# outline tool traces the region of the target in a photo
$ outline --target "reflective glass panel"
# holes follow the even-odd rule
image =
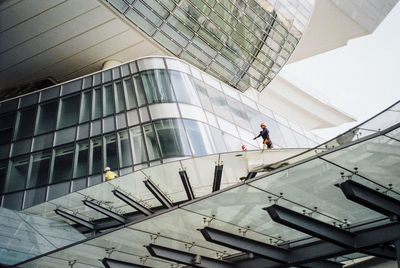
[[[217,152],[208,125],[192,120],[184,120],[185,128],[188,134],[189,139],[192,150],[194,155],[198,156],[210,154]]]
[[[24,189],[25,187],[25,183],[28,172],[29,162],[29,156],[25,156],[23,157],[12,159],[10,160],[9,165],[8,175],[6,183],[5,192],[9,192]]]
[[[102,139],[103,138],[99,137],[98,138],[94,138],[90,140],[90,154],[89,171],[89,175],[90,175],[103,172],[102,161]]]
[[[88,154],[89,143],[86,139],[86,141],[83,141],[76,144],[76,152],[74,167],[74,172],[73,177],[75,178],[85,176],[87,176],[89,155]]]
[[[145,91],[144,91],[142,82],[140,76],[140,74],[133,75],[134,87],[136,93],[138,104],[139,107],[144,105],[146,104],[146,100]],[[128,86],[127,83],[126,86]]]
[[[147,162],[147,156],[145,144],[143,138],[143,134],[142,130],[140,126],[136,126],[138,127],[131,128],[130,131],[131,141],[133,156],[134,164],[138,164],[140,163]]]
[[[162,157],[169,157],[180,156],[191,155],[188,142],[185,134],[183,126],[181,121],[176,119],[166,119],[162,120],[158,120],[154,122],[155,129],[157,134],[157,138],[160,145]]]
[[[115,107],[116,113],[118,113],[125,110],[125,106],[123,89],[122,84],[119,80],[118,82],[114,83],[114,88],[115,88],[114,92],[115,96],[114,95],[115,101]]]
[[[174,71],[169,71],[171,79],[171,82],[174,88],[176,96],[178,102],[189,103],[195,105],[200,106],[200,101],[195,89],[195,87],[192,79],[185,73]]]
[[[125,130],[118,133],[118,146],[119,152],[118,150],[119,155],[119,159],[120,167],[124,167],[132,165],[131,147],[130,146],[128,131],[126,130]]]
[[[154,103],[166,102],[170,102],[175,100],[169,80],[168,75],[166,70],[152,70],[150,71],[145,71],[141,73],[141,77],[146,95],[149,104]]]
[[[56,126],[57,112],[57,101],[55,101],[45,104],[39,105],[37,119],[38,117],[36,129],[36,133],[34,134],[40,134],[45,132],[52,131],[54,130]]]
[[[91,107],[92,95],[92,91],[87,91],[82,94],[82,102],[81,106],[80,117],[79,122],[81,123],[90,120],[91,114]]]
[[[69,97],[63,98],[60,101],[60,108],[59,106],[60,111],[58,125],[57,129],[73,125],[76,125],[78,122],[79,113],[80,99],[80,94]]]
[[[32,165],[30,174],[27,186],[27,188],[35,187],[45,185],[48,183],[48,179],[51,161],[51,152],[49,149],[48,151],[40,152],[32,155]]]
[[[102,97],[101,88],[96,88],[93,90],[93,94],[92,111],[92,120],[95,119],[100,118],[102,115],[102,106],[103,108]]]
[[[114,112],[114,106],[113,93],[113,89],[111,84],[107,85],[103,86],[104,96],[103,116],[107,116],[113,114]]]
[[[158,149],[157,142],[154,131],[153,130],[152,124],[144,124],[143,127],[144,136],[146,144],[149,160],[154,160],[159,158],[159,153]]]
[[[59,182],[72,178],[73,163],[74,149],[74,145],[69,145],[59,148],[54,149],[54,165],[52,174],[52,178],[51,182],[53,183],[55,182]]]
[[[15,133],[16,131],[15,139],[20,139],[28,137],[33,136],[34,132],[35,121],[36,115],[36,106],[25,110],[21,110],[18,114],[18,116]]]
[[[131,78],[128,78],[123,80],[123,87],[125,94],[125,98],[127,110],[132,109],[137,107],[136,98],[135,99],[134,89],[132,85],[132,81]]]
[[[110,167],[112,171],[113,170],[118,169],[118,157],[116,136],[115,134],[112,134],[104,136],[104,143],[105,153],[104,166],[106,167]]]

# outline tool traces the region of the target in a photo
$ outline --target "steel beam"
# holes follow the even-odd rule
[[[147,216],[153,214],[153,211],[142,205],[136,201],[135,201],[123,193],[117,190],[112,190],[113,194],[118,198],[127,204],[134,208],[138,211]]]
[[[180,174],[181,180],[188,198],[188,200],[192,200],[195,199],[195,194],[194,196],[193,190],[190,183],[189,179],[185,170],[181,171],[179,171],[179,176]]]
[[[387,246],[379,246],[379,247],[362,251],[362,253],[363,253],[381,258],[389,259],[392,260],[396,260],[396,251],[395,247]]]
[[[246,180],[248,180],[254,178],[257,174],[257,172],[249,172],[246,178]]]
[[[74,222],[87,228],[91,230],[94,230],[96,225],[88,221],[82,219],[76,216],[64,211],[59,209],[54,209],[55,213]]]
[[[151,180],[146,180],[144,181],[143,181],[145,185],[149,190],[164,207],[168,209],[173,207],[173,205],[165,195],[155,186]]]
[[[104,258],[103,257],[102,262],[105,268],[150,268],[150,266],[146,266],[132,263],[120,261],[118,260],[108,258]]]
[[[354,238],[354,234],[350,232],[331,225],[313,218],[293,211],[283,207],[275,204],[269,207],[263,209],[267,211],[273,221],[284,225],[294,229],[308,234],[341,246],[350,248],[354,247],[355,242]]]
[[[400,223],[394,223],[372,228],[358,232],[355,232],[355,247],[352,249],[341,247],[325,241],[315,242],[297,247],[290,250],[290,254],[291,264],[294,265],[335,257],[354,252],[363,252],[363,251],[376,248],[383,244],[392,242],[396,240],[400,240]]]
[[[232,234],[219,230],[210,227],[206,227],[200,230],[200,231],[205,239],[210,242],[245,252],[252,252],[268,259],[282,263],[289,263],[289,253],[287,250],[260,242],[243,237]]]
[[[181,251],[153,244],[149,244],[146,248],[149,252],[151,256],[160,258],[175,262],[182,264],[189,265],[193,267],[202,267],[206,268],[210,267],[217,268],[231,268],[236,266],[231,262],[215,259],[188,252]]]
[[[213,192],[220,190],[221,181],[223,168],[223,165],[217,165],[215,166],[214,177],[212,191]]]
[[[91,201],[87,200],[83,200],[82,202],[87,206],[107,216],[116,220],[121,223],[126,223],[126,218],[105,208]]]
[[[357,203],[376,211],[385,215],[390,216],[397,215],[395,216],[400,217],[400,201],[363,185],[351,180],[346,181],[342,183],[341,182],[340,187],[346,198]]]

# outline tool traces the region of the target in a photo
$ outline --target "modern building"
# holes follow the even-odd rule
[[[0,4],[0,176],[1,203],[0,260],[1,265],[24,267],[179,267],[185,265],[200,267],[341,267],[344,263],[370,256],[384,257],[373,262],[399,258],[400,228],[397,222],[398,213],[398,102],[376,117],[328,142],[311,133],[312,129],[334,126],[353,120],[350,116],[314,98],[279,75],[279,70],[286,64],[344,45],[347,40],[373,31],[398,1],[283,1],[159,0],[17,1],[9,0]],[[275,149],[263,151],[261,141],[252,139],[259,133],[261,121],[267,124]],[[108,166],[120,177],[105,182],[104,170]]]

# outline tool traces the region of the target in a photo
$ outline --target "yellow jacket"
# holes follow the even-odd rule
[[[105,175],[106,179],[106,181],[113,179],[118,177],[118,175],[112,171],[107,171]]]

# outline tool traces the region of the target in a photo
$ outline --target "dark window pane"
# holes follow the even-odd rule
[[[158,159],[159,157],[159,153],[158,151],[156,138],[151,124],[145,124],[147,125],[143,125],[143,128],[146,145],[149,158],[150,162],[152,160]]]
[[[123,86],[125,94],[126,105],[128,110],[131,109],[136,108],[137,106],[136,100],[133,87],[132,88],[132,83],[131,78],[129,78],[123,80]],[[144,102],[143,105],[145,102],[144,100]]]
[[[36,130],[36,134],[40,134],[45,132],[52,131],[55,129],[57,116],[57,101],[56,101],[49,103],[40,105],[38,111],[38,121]]]
[[[132,161],[130,144],[129,142],[128,131],[126,130],[118,133],[119,154],[119,157],[120,167],[124,167],[132,165]]]
[[[175,119],[167,119],[163,120],[159,120],[154,122],[158,140],[160,145],[162,157],[171,157],[180,156],[191,155],[188,141],[183,128],[182,122]]]
[[[93,92],[92,112],[92,119],[96,119],[101,117],[102,115],[102,108],[103,106],[102,101],[102,97],[101,88],[95,88]]]
[[[32,164],[31,171],[28,182],[27,188],[35,187],[39,186],[46,185],[48,181],[48,176],[51,160],[51,151],[49,150],[50,151],[40,152],[32,155]]]
[[[61,95],[66,95],[71,93],[76,92],[81,90],[82,82],[82,80],[80,79],[78,80],[72,81],[68,83],[62,85],[62,91]]]
[[[0,194],[4,192],[5,183],[7,174],[7,169],[8,161],[4,160],[2,161],[0,161]]]
[[[69,179],[72,177],[73,158],[74,152],[74,147],[73,145],[69,145],[67,146],[55,149],[55,153],[54,164],[53,170],[52,183],[59,182]]]
[[[1,117],[0,118],[0,145],[3,144],[11,143],[12,138],[13,134],[13,131],[15,123],[15,113],[14,113]]]
[[[79,95],[75,95],[70,97],[64,98],[60,100],[60,115],[58,125],[58,129],[61,128],[70,126],[75,125],[78,123],[79,112],[80,100],[80,93]]]
[[[82,101],[80,113],[80,117],[79,122],[81,123],[90,120],[91,108],[91,103],[92,93],[91,91],[87,91],[83,93],[82,97]]]
[[[88,161],[89,157],[88,153],[89,143],[88,141],[81,141],[83,142],[79,142],[76,146],[76,152],[77,156],[75,160],[75,166],[74,173],[73,177],[75,178],[85,176],[87,175],[88,167]]]
[[[3,207],[6,208],[13,210],[21,210],[22,206],[23,192],[16,192],[18,193],[13,193],[8,195],[4,195],[3,200]]]
[[[105,158],[104,165],[109,167],[113,170],[118,169],[118,159],[116,141],[116,136],[115,134],[111,134],[104,137],[105,149]]]
[[[27,137],[33,136],[34,132],[35,121],[36,115],[36,107],[20,111],[18,115],[16,130],[16,139],[21,139]]]
[[[166,102],[170,102],[175,100],[168,77],[167,71],[163,70],[152,70],[150,71],[146,71],[141,73],[141,77],[146,95],[149,104],[154,103]]]
[[[6,182],[6,187],[5,192],[9,192],[24,189],[25,187],[25,183],[28,171],[29,163],[29,156],[28,156],[17,158],[10,160],[9,167],[9,175]]]
[[[112,85],[107,85],[103,87],[104,93],[104,110],[103,116],[108,116],[114,113],[114,109],[113,90]]]
[[[89,175],[90,175],[103,172],[102,163],[102,138],[98,137],[98,138],[91,139],[90,148],[91,153],[91,157],[89,165]]]
[[[7,144],[11,142],[12,141],[13,129],[7,129],[5,130],[1,130],[0,133],[0,145],[5,144]]]
[[[24,206],[24,209],[28,208],[41,203],[45,202],[46,188],[47,187],[41,187],[43,188],[33,189],[26,191]]]
[[[114,84],[115,88],[115,107],[116,113],[118,113],[124,111],[125,109],[124,95],[123,90],[122,83],[119,81]]]
[[[143,133],[141,128],[142,127],[139,126],[132,128],[130,130],[132,149],[134,161],[134,164],[138,164],[140,163],[147,162],[147,157],[145,145],[143,137]]]

